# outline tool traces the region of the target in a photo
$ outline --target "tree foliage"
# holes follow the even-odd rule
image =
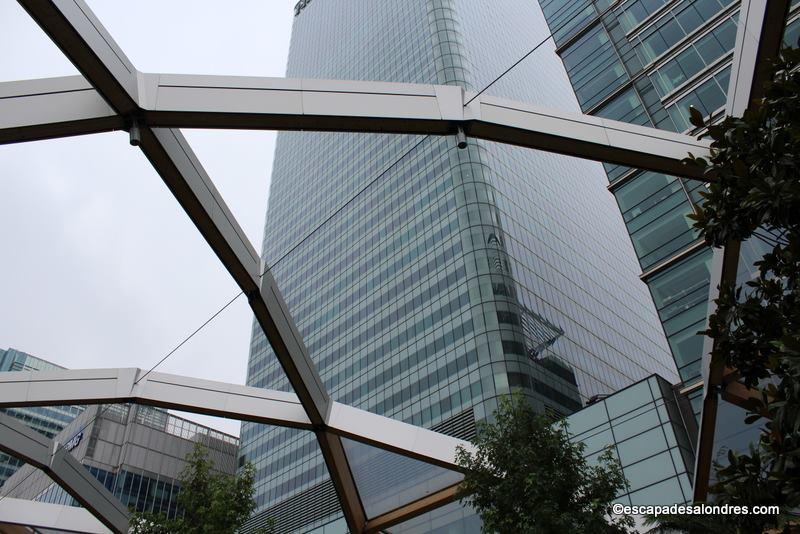
[[[772,77],[765,87],[764,98],[752,104],[742,118],[727,117],[718,124],[705,125],[699,112],[692,112],[692,123],[699,127],[707,126],[707,135],[713,140],[710,160],[693,157],[687,163],[700,166],[710,184],[695,219],[695,226],[711,246],[722,246],[731,241],[759,240],[767,251],[756,264],[757,275],[743,285],[721,286],[716,311],[710,318],[706,334],[715,340],[712,362],[736,369],[741,381],[758,393],[747,405],[747,423],[758,421],[764,424],[759,441],[746,454],[730,451],[725,465],[716,465],[716,483],[709,489],[716,502],[747,505],[768,504],[782,506],[780,516],[751,516],[749,520],[726,518],[730,532],[792,531],[800,501],[800,335],[800,143],[800,51],[786,49],[772,66]]]
[[[255,502],[252,497],[254,477],[254,471],[251,464],[246,464],[236,477],[215,472],[207,450],[202,444],[196,443],[194,450],[186,457],[187,465],[179,477],[180,490],[177,500],[180,513],[176,519],[167,519],[163,514],[141,513],[132,514],[130,534],[165,534],[170,533],[203,534],[224,534],[236,532],[250,516],[255,508]],[[261,533],[267,534],[272,532],[272,525],[268,525]]]
[[[609,450],[602,455],[596,465],[589,465],[583,456],[584,444],[569,442],[565,423],[554,424],[547,418],[536,414],[523,396],[517,394],[501,398],[492,423],[479,422],[474,453],[462,448],[457,450],[456,461],[467,472],[459,490],[459,498],[475,507],[482,520],[484,532],[515,533],[587,532],[598,533],[623,533],[632,522],[630,518],[620,517],[610,523],[612,501],[626,484],[621,468]]]

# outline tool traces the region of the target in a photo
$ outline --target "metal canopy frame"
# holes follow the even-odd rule
[[[699,179],[697,170],[680,162],[689,153],[707,157],[710,143],[687,136],[596,117],[555,111],[484,95],[474,96],[459,87],[348,81],[152,74],[138,72],[83,0],[17,0],[79,70],[82,76],[0,83],[0,144],[96,133],[124,129],[130,132],[131,145],[138,145],[244,293],[296,394],[292,394],[131,369],[15,373],[0,377],[0,406],[114,402],[134,402],[310,430],[315,433],[351,532],[376,532],[453,500],[456,492],[452,486],[374,518],[367,518],[341,441],[343,436],[452,470],[456,446],[472,447],[469,443],[333,402],[322,381],[275,282],[178,128],[274,129],[448,135],[461,131],[472,137]],[[124,532],[120,518],[97,503],[105,497],[67,479],[60,480],[97,517],[116,532]],[[24,454],[26,444],[11,440],[13,424],[0,427],[0,444],[14,455]],[[48,445],[29,435],[39,454],[28,461],[60,476],[40,452]],[[55,453],[68,465],[72,456],[54,444]],[[737,43],[736,60],[747,45]],[[741,75],[742,87],[753,83]]]
[[[0,412],[0,450],[19,458],[44,472],[67,491],[105,525],[116,532],[128,532],[128,513],[126,507],[112,494],[61,445],[52,441],[15,418]]]
[[[40,529],[45,532],[72,532],[82,534],[108,534],[110,531],[86,509],[71,506],[54,504],[15,498],[5,497],[0,502],[0,530],[9,534],[30,534],[31,529]]]

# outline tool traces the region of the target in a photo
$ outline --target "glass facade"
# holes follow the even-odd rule
[[[54,437],[74,419],[83,412],[84,408],[79,406],[49,406],[45,407],[29,407],[0,409],[3,412],[20,420],[33,429],[50,438]],[[17,350],[10,348],[6,350],[0,349],[0,372],[21,371],[40,371],[64,369],[57,365]],[[5,481],[25,463],[20,460],[7,454],[0,452],[0,488],[4,485]]]
[[[721,116],[725,104],[732,52],[735,42],[739,2],[726,0],[640,0],[583,2],[593,4],[592,15],[566,33],[560,31],[560,19],[548,14],[572,4],[572,0],[540,0],[577,98],[584,112],[636,124],[681,132],[691,132],[688,109],[691,105],[713,120]],[[705,328],[709,275],[710,250],[705,249],[689,218],[701,200],[699,193],[704,186],[699,182],[608,164],[606,168],[612,192],[616,198],[660,317],[682,380],[689,383],[700,381],[702,337],[696,334]]]
[[[566,25],[554,12],[576,3],[569,0],[539,0],[578,99],[584,112],[636,124],[689,133],[696,133],[688,118],[690,105],[712,122],[723,116],[737,31],[740,2],[727,0],[637,0],[576,2],[594,6],[575,24]],[[701,243],[688,218],[702,198],[703,184],[615,165],[605,165],[612,191],[615,195],[643,271],[642,278],[649,287],[695,417],[699,420],[704,392],[701,365],[704,338],[697,333],[706,329],[712,252]],[[758,437],[758,425],[743,425],[745,411],[720,399],[714,438],[714,461],[724,463],[727,449],[743,450]],[[764,246],[753,239],[742,244],[737,283],[746,282],[753,274],[754,262],[764,254]],[[783,39],[784,46],[800,47],[800,1],[792,1]],[[671,482],[673,494],[678,495],[676,483]]]
[[[713,120],[722,115],[730,76],[732,51],[735,44],[739,2],[726,0],[630,0],[615,2],[603,0],[539,0],[577,98],[584,112],[630,123],[683,132],[692,132],[688,110],[691,105]],[[699,381],[702,338],[696,333],[705,329],[705,301],[702,293],[708,291],[710,251],[704,250],[688,217],[702,199],[699,194],[705,185],[698,182],[607,164],[610,188],[616,198],[660,316],[682,380],[688,383]],[[784,45],[797,47],[800,34],[800,2],[793,2],[784,37]],[[753,263],[745,258],[742,266],[747,267]],[[565,16],[580,11],[581,16]]]
[[[612,392],[655,373],[678,379],[659,322],[645,287],[637,282],[638,268],[620,216],[598,163],[473,140],[461,151],[453,138],[334,133],[286,132],[278,136],[263,251],[320,374],[336,401],[468,439],[476,422],[495,410],[497,396],[519,387],[539,411],[562,415],[575,412],[593,395]],[[548,31],[540,12],[523,0],[493,3],[464,0],[371,1],[319,0],[297,4],[287,76],[455,84],[471,90],[482,88],[532,47],[535,37]],[[254,528],[271,516],[283,532],[321,527],[338,515],[338,502],[311,433],[243,423],[241,459],[253,462],[257,469],[256,498],[259,512],[249,524]],[[579,109],[559,60],[550,52],[525,61],[488,91],[492,94],[561,109]],[[254,325],[247,384],[288,390],[289,386],[258,325]],[[370,480],[377,493],[367,513],[379,513],[393,502],[377,481]],[[428,484],[442,484],[437,474],[420,469]],[[417,472],[397,461],[395,471],[410,475]],[[451,515],[472,517],[460,508]]]
[[[181,512],[176,501],[180,490],[178,478],[186,464],[184,460],[198,441],[205,446],[215,471],[232,475],[236,469],[237,438],[173,415],[162,409],[137,405],[115,404],[89,406],[55,437],[62,443],[68,443],[72,455],[127,508],[141,512],[162,513],[171,519]],[[8,481],[8,496],[70,506],[80,506],[74,498],[44,473],[26,465]]]
[[[681,504],[692,501],[692,477],[697,426],[688,401],[673,389],[671,384],[659,376],[653,376],[588,406],[567,418],[568,430],[572,441],[585,443],[584,455],[591,464],[609,447],[620,462],[627,481],[626,489],[617,497],[617,502],[630,505]]]
[[[139,472],[134,472],[122,469],[117,472],[112,472],[90,466],[85,466],[91,474],[129,509],[139,512],[146,512],[158,514],[163,514],[172,520],[178,515],[177,497],[180,490],[179,484],[173,478],[166,478]],[[32,499],[36,501],[71,506],[81,506],[73,497],[57,484],[53,483]]]

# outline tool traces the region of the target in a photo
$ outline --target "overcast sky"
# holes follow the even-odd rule
[[[149,368],[239,291],[237,287],[139,150],[128,145],[125,131],[100,135],[0,146],[0,348],[13,347],[70,368],[127,367]],[[86,0],[137,68],[149,72],[284,76],[295,0],[221,2],[217,0],[141,0],[123,3],[116,0]],[[274,132],[183,131],[251,241],[260,250],[275,140]],[[159,371],[239,383],[245,380],[252,315],[243,296],[160,367]],[[0,81],[78,73],[14,0],[0,0]],[[195,416],[191,417],[238,435],[240,423]]]

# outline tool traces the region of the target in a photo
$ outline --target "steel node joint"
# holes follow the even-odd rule
[[[457,127],[456,137],[457,143],[457,147],[460,149],[467,149],[467,139],[464,127],[461,123]]]
[[[141,132],[138,120],[137,122],[135,119],[131,124],[129,130],[129,141],[131,146],[138,147],[141,143]]]

